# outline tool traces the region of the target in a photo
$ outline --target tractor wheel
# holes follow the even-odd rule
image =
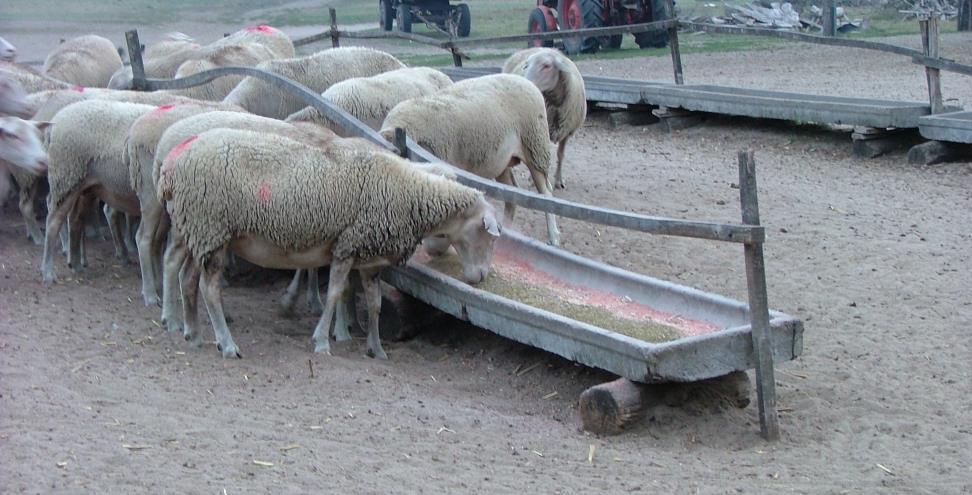
[[[379,21],[381,29],[385,31],[390,31],[392,30],[395,17],[395,12],[390,5],[390,0],[379,0]]]
[[[561,29],[576,29],[604,27],[604,15],[603,0],[560,0],[558,4],[558,15]],[[586,53],[595,53],[601,46],[600,38],[590,37],[586,38],[580,37],[564,38],[565,51],[569,54]]]
[[[469,7],[467,4],[458,4],[456,7],[459,15],[458,34],[459,37],[469,37],[471,30],[471,15]]]
[[[664,48],[668,43],[668,35],[667,31],[654,31],[650,32],[635,33],[635,40],[640,48]],[[670,18],[666,9],[665,0],[652,0],[651,22],[666,20]]]
[[[550,31],[546,18],[543,12],[540,8],[536,8],[530,12],[528,23],[528,33],[545,33]],[[530,40],[528,43],[528,47],[553,47],[553,40]]]
[[[397,21],[399,30],[406,33],[410,33],[412,29],[412,14],[409,5],[402,3],[397,6]]]

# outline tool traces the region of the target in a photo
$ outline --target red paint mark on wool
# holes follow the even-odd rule
[[[261,204],[266,204],[270,201],[271,197],[271,193],[269,185],[265,182],[261,182],[258,188],[256,195],[257,201]]]
[[[83,93],[86,89],[85,87],[81,86],[77,85],[79,86],[73,86],[71,89],[71,90],[76,92]]]
[[[244,28],[243,31],[248,32],[273,33],[276,30],[272,27],[267,25],[259,25],[257,26],[252,26]]]
[[[161,172],[164,175],[169,173],[174,166],[174,163],[177,157],[183,153],[198,137],[198,135],[191,136],[172,148],[163,161]]]
[[[166,105],[161,105],[156,108],[153,112],[156,113],[161,113],[159,114],[166,112],[170,110],[176,106],[176,104],[164,104]]]

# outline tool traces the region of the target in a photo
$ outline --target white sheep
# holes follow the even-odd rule
[[[440,71],[430,68],[418,67],[398,69],[369,77],[351,78],[335,84],[322,93],[323,97],[346,111],[371,128],[378,130],[388,113],[399,103],[409,99],[432,94],[453,84],[451,79]],[[321,123],[342,136],[347,136],[345,130],[324,117],[318,110],[312,107],[308,107],[288,117],[287,121],[312,121]]]
[[[385,139],[393,140],[396,128],[403,128],[411,139],[441,159],[483,177],[495,179],[503,183],[515,185],[512,167],[521,162],[528,168],[537,189],[542,194],[552,196],[548,175],[550,155],[545,105],[541,94],[537,87],[522,77],[505,74],[497,74],[460,81],[434,95],[408,100],[395,107],[386,118],[380,131]],[[559,244],[559,233],[554,216],[547,213],[546,218],[549,242],[554,245]],[[506,203],[506,219],[512,220],[516,205]]]
[[[185,61],[179,67],[173,78],[181,78],[215,68],[227,66],[254,66],[262,62],[276,58],[275,53],[263,45],[255,43],[223,46],[215,49],[205,57]],[[240,76],[224,76],[205,84],[181,90],[171,90],[170,93],[202,100],[218,101],[223,100],[244,77]]]
[[[367,77],[397,69],[404,68],[404,64],[390,54],[369,48],[355,47],[343,47],[322,51],[310,56],[286,59],[271,60],[257,65],[258,68],[292,79],[320,94],[336,83],[354,77]],[[259,79],[247,77],[226,97],[225,102],[238,105],[252,113],[270,118],[283,119],[305,107],[303,102],[286,91],[274,89]]]
[[[286,33],[270,26],[266,25],[258,25],[244,28],[223,38],[217,40],[210,44],[211,47],[216,48],[235,45],[240,45],[252,43],[257,43],[271,50],[274,54],[274,58],[291,58],[295,56],[295,48],[291,39]]]
[[[194,44],[197,49],[200,45],[193,40],[190,36],[180,32],[169,32],[164,35],[162,39],[154,43],[147,45],[142,53],[143,59],[151,59],[163,57],[186,48],[192,48]]]
[[[122,62],[116,49],[110,40],[96,35],[85,35],[65,41],[47,55],[42,71],[53,78],[73,84],[86,87],[107,87],[112,74],[122,67]]]
[[[102,100],[86,100],[66,107],[53,118],[48,149],[49,159],[48,180],[50,191],[48,197],[48,213],[42,272],[44,283],[52,283],[56,278],[53,266],[54,245],[62,224],[70,212],[74,218],[87,203],[86,196],[93,196],[130,216],[139,216],[138,198],[129,185],[128,168],[125,162],[127,152],[125,141],[131,124],[140,116],[155,109],[155,106]],[[78,258],[81,239],[81,229],[69,224],[70,250],[69,264],[77,271],[82,267]]]
[[[166,156],[159,185],[159,195],[166,200],[175,230],[181,233],[191,256],[182,277],[182,294],[191,341],[198,341],[196,295],[200,287],[216,333],[217,343],[224,357],[239,356],[239,351],[230,334],[222,310],[220,279],[229,251],[261,266],[276,268],[311,268],[330,264],[330,280],[324,311],[314,333],[315,352],[330,353],[329,339],[335,307],[352,268],[360,273],[369,312],[368,353],[375,358],[387,359],[378,335],[378,319],[381,302],[379,268],[402,263],[410,257],[424,236],[447,235],[459,251],[466,279],[477,284],[488,274],[494,240],[501,234],[493,209],[480,192],[415,167],[393,154],[354,146],[338,146],[323,150],[286,138],[247,131],[220,129],[203,133]]]
[[[10,43],[6,40],[0,36],[0,61],[10,62],[14,62],[16,58],[17,52],[15,46]]]
[[[10,190],[10,173],[12,169],[22,170],[30,174],[45,174],[48,167],[48,158],[41,141],[41,133],[49,124],[45,122],[40,123],[36,122],[26,121],[17,117],[5,116],[0,116],[0,203],[7,198]]]
[[[187,61],[205,59],[215,52],[228,46],[249,44],[253,43],[264,46],[274,54],[273,58],[293,57],[294,53],[292,41],[281,31],[265,26],[250,27],[204,46],[194,43],[187,39],[177,39],[165,42],[164,46],[146,50],[143,56],[143,66],[146,78],[170,79],[175,76],[180,66]],[[113,74],[108,85],[112,89],[130,89],[133,77],[131,67],[124,67]]]
[[[20,83],[27,93],[31,94],[47,90],[67,89],[72,86],[66,82],[57,80],[39,72],[30,66],[2,61],[0,61],[0,74],[15,80]]]
[[[556,188],[564,188],[562,173],[563,162],[567,141],[583,124],[586,118],[587,104],[584,80],[576,65],[565,55],[558,50],[547,48],[531,48],[514,53],[503,66],[503,72],[521,75],[535,84],[543,94],[546,105],[550,140],[557,144],[557,166],[554,183]]]
[[[20,83],[16,80],[0,73],[0,115],[9,115],[26,118],[32,115],[27,99],[27,94]]]
[[[57,113],[71,104],[90,99],[96,99],[158,105],[196,101],[191,99],[161,92],[148,92],[120,91],[91,88],[77,87],[69,90],[57,90],[45,95],[45,99],[33,116],[33,120],[44,121],[51,121]],[[44,177],[13,170],[12,175],[19,188],[19,207],[27,229],[27,237],[37,244],[41,244],[43,237],[37,220],[34,206],[39,196]]]
[[[332,132],[315,124],[303,123],[287,123],[277,120],[244,113],[213,111],[182,119],[168,127],[159,139],[154,154],[154,163],[150,169],[152,173],[152,184],[157,184],[159,171],[163,160],[171,151],[187,139],[214,128],[224,128],[255,131],[298,139],[321,148],[328,148],[335,137]],[[171,234],[166,248],[162,268],[162,322],[169,330],[174,331],[183,327],[183,320],[178,298],[178,274],[186,255],[185,246],[179,245]],[[288,288],[281,303],[281,311],[286,315],[292,313],[299,291],[302,274],[299,270]],[[308,303],[315,312],[322,311],[316,269],[308,272]],[[148,209],[143,217],[143,222],[154,222],[156,218],[168,219],[164,211],[157,213],[152,208],[161,208],[161,201],[153,202],[143,196],[143,207]],[[351,338],[347,334],[346,325],[339,325],[339,339]],[[146,242],[157,243],[165,233],[162,229],[155,229],[155,239]],[[136,139],[146,141],[146,146],[151,142],[143,137]],[[347,321],[341,312],[342,321]],[[142,185],[143,192],[148,188]],[[130,157],[134,150],[130,149]]]

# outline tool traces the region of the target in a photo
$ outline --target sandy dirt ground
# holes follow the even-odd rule
[[[855,158],[847,132],[718,116],[697,127],[666,135],[658,126],[612,128],[594,115],[569,146],[563,198],[624,210],[681,218],[723,221],[739,220],[736,151],[756,151],[771,307],[805,320],[805,356],[777,368],[777,384],[782,440],[771,444],[759,439],[756,408],[735,409],[712,386],[672,387],[666,393],[682,398],[656,404],[633,430],[612,438],[581,432],[575,402],[581,390],[614,377],[454,321],[408,342],[386,342],[389,362],[365,358],[363,337],[336,346],[333,357],[313,355],[309,343],[314,315],[286,321],[274,313],[285,280],[268,285],[235,283],[224,293],[244,359],[220,359],[213,344],[195,350],[158,326],[158,310],[142,306],[136,267],[114,261],[108,241],[91,240],[88,271],[76,278],[59,258],[60,283],[47,288],[40,283],[40,249],[24,240],[22,222],[11,206],[0,216],[0,491],[11,493],[616,493],[969,493],[972,489],[972,380],[969,212],[972,208],[972,161],[920,168],[906,164],[904,149],[876,159]],[[687,81],[921,101],[925,94],[923,73],[905,59],[867,53],[850,58],[834,49],[796,46],[758,52],[684,56]],[[561,220],[565,249],[636,271],[736,298],[745,298],[744,262],[740,246],[652,236]],[[655,79],[671,77],[667,58],[582,62],[583,71]],[[972,83],[946,74],[944,96],[972,107]],[[972,52],[972,37],[945,36],[942,50],[960,58]],[[542,216],[521,209],[517,227],[541,236]],[[541,365],[518,377],[514,372],[537,363]]]

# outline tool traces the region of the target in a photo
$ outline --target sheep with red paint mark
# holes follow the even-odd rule
[[[355,77],[367,77],[406,67],[403,63],[390,54],[369,48],[359,47],[342,47],[322,51],[309,56],[285,59],[272,60],[258,64],[257,68],[289,78],[306,86],[315,92],[322,93],[336,83]],[[304,102],[287,91],[275,89],[260,79],[247,77],[223,101],[239,105],[251,113],[271,118],[284,119],[307,106]]]
[[[50,187],[43,262],[41,267],[44,283],[53,283],[56,278],[53,265],[54,246],[62,224],[69,214],[79,219],[90,197],[96,197],[114,209],[133,217],[139,215],[138,198],[130,187],[125,144],[129,128],[140,116],[155,109],[155,106],[103,100],[89,100],[73,104],[59,112],[53,119],[48,148],[50,163],[47,176]],[[69,263],[75,271],[79,271],[82,265],[80,257],[81,230],[72,223],[69,227],[70,244]]]
[[[346,111],[369,127],[378,130],[387,115],[397,104],[409,99],[432,94],[453,84],[452,80],[440,71],[425,67],[399,69],[368,77],[351,78],[335,84],[322,93],[323,97]],[[288,120],[320,122],[343,137],[348,135],[342,128],[329,120],[313,107],[308,107],[290,116]]]
[[[110,40],[96,35],[85,35],[65,41],[47,55],[42,72],[56,79],[72,84],[88,87],[107,87],[110,79],[115,71],[123,66],[121,59],[115,47]]]
[[[171,103],[190,103],[196,100],[161,92],[145,92],[109,90],[101,88],[86,88],[77,86],[69,89],[58,90],[44,93],[40,104],[32,118],[39,121],[51,121],[62,110],[72,104],[82,101],[95,99],[100,100],[159,105]],[[44,239],[37,221],[34,206],[40,192],[44,177],[13,169],[12,175],[19,188],[19,207],[27,229],[27,237],[40,245]],[[116,251],[121,247],[116,245]]]
[[[587,106],[586,92],[583,78],[578,68],[569,58],[558,50],[547,48],[530,48],[515,53],[507,59],[503,67],[503,72],[523,76],[535,84],[543,95],[546,105],[550,141],[557,144],[557,168],[555,173],[554,186],[558,188],[565,188],[562,176],[563,163],[567,142],[583,124],[586,118]]]
[[[505,74],[495,74],[461,81],[435,94],[402,102],[389,113],[383,124],[380,132],[385,139],[393,141],[396,128],[404,128],[411,139],[444,161],[484,177],[515,185],[512,168],[521,162],[528,168],[538,192],[552,197],[548,176],[550,154],[545,105],[542,95],[535,85],[521,77]],[[549,243],[556,245],[559,241],[559,233],[554,215],[546,214]],[[512,220],[515,210],[513,203],[506,203],[506,219]]]
[[[154,152],[154,164],[151,168],[153,175],[153,184],[157,184],[160,172],[166,158],[181,144],[206,131],[217,128],[249,130],[291,138],[323,149],[331,146],[336,137],[333,132],[316,124],[301,122],[286,123],[281,121],[244,113],[216,111],[185,118],[171,125],[162,135]],[[180,244],[178,232],[172,232],[165,253],[162,268],[162,322],[170,331],[183,330],[182,310],[179,305],[178,273],[187,253],[184,245]],[[317,279],[317,270],[309,270],[305,278],[301,269],[297,271],[281,302],[281,312],[286,316],[291,315],[300,292],[301,281],[306,278],[308,304],[315,313],[323,311]],[[339,326],[338,337],[343,340],[349,338],[346,323]],[[357,140],[342,140],[342,145],[355,144],[366,146]],[[151,214],[143,217],[143,222],[155,222],[155,215]],[[155,229],[159,241],[167,234],[165,230]],[[342,309],[339,315],[343,323],[349,321]],[[167,213],[163,210],[159,215],[167,220]],[[165,207],[162,202],[156,200],[155,204]],[[153,205],[146,198],[144,205]]]
[[[271,268],[313,268],[330,264],[330,280],[324,311],[312,337],[316,352],[330,354],[329,340],[335,308],[353,268],[361,275],[369,317],[367,343],[369,356],[386,359],[377,331],[381,297],[379,272],[382,267],[405,263],[425,236],[445,235],[456,247],[464,266],[464,277],[473,284],[482,281],[488,273],[494,240],[501,234],[495,212],[482,193],[441,176],[430,174],[393,154],[355,146],[333,146],[324,150],[287,138],[248,131],[220,129],[205,132],[168,160],[159,183],[159,194],[167,203],[174,229],[181,233],[190,255],[182,277],[182,293],[189,339],[198,341],[197,293],[201,289],[216,335],[217,344],[224,357],[239,356],[239,349],[231,337],[223,314],[220,279],[230,252],[258,265]]]

